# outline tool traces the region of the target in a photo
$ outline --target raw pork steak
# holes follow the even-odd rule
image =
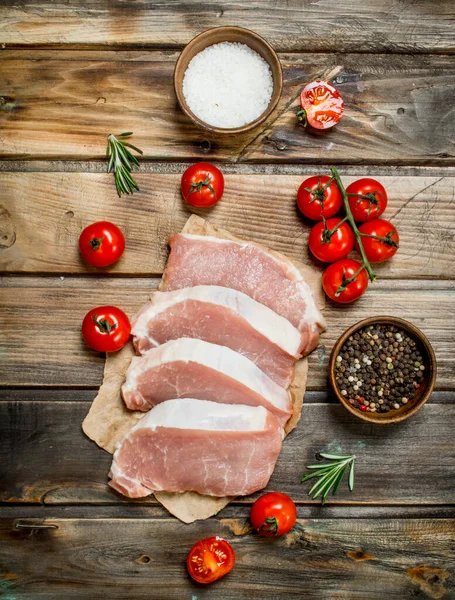
[[[265,487],[272,473],[281,448],[283,433],[276,419],[265,408],[240,405],[228,405],[194,399],[172,399],[155,407],[140,420],[119,443],[113,458],[109,485],[122,494],[134,498],[146,496],[155,491],[181,492],[192,491],[213,496],[233,496],[250,494]]]
[[[229,288],[203,285],[170,292],[154,292],[151,302],[145,305],[132,321],[133,342],[137,351],[143,353],[150,349],[173,339],[186,338],[196,338],[227,347],[244,355],[257,365],[261,370],[282,387],[288,387],[294,372],[295,360],[301,357],[301,336],[299,331],[288,321],[270,309],[254,300],[245,294]]]
[[[161,288],[164,292],[199,285],[216,285],[231,288],[242,292],[284,317],[302,332],[303,351],[306,355],[317,345],[320,331],[324,328],[324,321],[309,287],[296,267],[285,257],[265,250],[252,242],[239,242],[212,237],[189,234],[176,234],[169,237],[171,250]]]
[[[122,394],[127,407],[134,410],[149,410],[152,406],[173,398],[196,398],[230,404],[262,405],[273,413],[283,426],[292,412],[290,397],[287,391],[274,382],[247,358],[226,347],[213,344],[197,339],[183,338],[168,342],[149,351],[141,357],[133,357],[126,375],[126,380],[122,388]]]

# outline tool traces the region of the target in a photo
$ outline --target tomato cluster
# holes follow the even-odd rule
[[[324,176],[313,176],[302,182],[297,195],[297,205],[304,216],[318,222],[312,227],[309,237],[309,249],[318,260],[327,263],[332,263],[323,274],[323,287],[327,295],[333,300],[340,303],[349,303],[360,297],[368,288],[368,276],[365,270],[367,262],[376,263],[383,262],[391,258],[398,250],[399,238],[396,228],[389,221],[379,218],[386,209],[388,200],[385,188],[374,179],[363,178],[353,182],[345,190],[348,206],[345,207],[348,214],[337,216],[344,204],[342,192],[334,177]],[[362,263],[346,257],[355,248],[362,257]],[[354,221],[361,224],[358,228]]]

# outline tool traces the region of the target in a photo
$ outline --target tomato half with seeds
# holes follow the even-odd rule
[[[187,568],[190,575],[195,581],[204,584],[209,584],[223,577],[233,569],[235,562],[235,555],[234,550],[230,544],[222,538],[215,536],[198,541],[191,549],[187,558]]]
[[[270,492],[265,494],[255,501],[252,507],[250,515],[250,520],[253,526],[260,535],[266,537],[274,537],[282,535],[290,531],[294,526],[297,516],[295,504],[289,496],[280,492]]]
[[[357,261],[349,259],[343,259],[332,264],[323,272],[322,282],[323,288],[328,297],[339,303],[346,304],[355,301],[364,294],[368,287],[368,276],[365,269],[362,268],[362,264]]]
[[[98,267],[105,267],[117,262],[125,250],[125,239],[123,234],[119,227],[108,221],[99,221],[88,226],[81,232],[79,240],[79,250],[84,260],[89,264]]]
[[[346,189],[348,196],[349,205],[355,221],[362,222],[372,220],[380,216],[385,211],[388,201],[387,193],[382,184],[375,180],[370,178],[362,178],[351,183]]]
[[[82,336],[87,345],[93,349],[100,352],[114,352],[119,350],[128,342],[131,331],[131,326],[127,315],[120,309],[114,306],[103,306],[92,309],[88,312],[84,318],[82,325]]]
[[[355,238],[350,225],[346,222],[342,222],[342,219],[336,217],[314,225],[310,232],[308,244],[311,251],[315,257],[323,262],[333,262],[347,256],[353,250],[355,242]]]
[[[369,261],[375,263],[383,262],[389,260],[397,252],[399,245],[399,236],[397,230],[391,222],[383,219],[376,219],[363,224],[358,228],[362,236],[362,243],[366,255]]]
[[[343,203],[341,193],[335,181],[330,176],[314,176],[305,180],[299,188],[297,196],[297,205],[302,214],[308,218],[316,221],[331,217],[339,212]]]
[[[213,206],[221,199],[224,191],[224,177],[221,171],[216,167],[208,163],[198,163],[191,166],[183,173],[181,183],[181,190],[184,200],[189,204],[195,207],[206,208]]]
[[[331,128],[339,122],[344,112],[344,103],[340,94],[336,88],[328,82],[318,80],[310,83],[304,87],[301,93],[300,98],[301,109],[297,112],[297,116],[304,126],[309,125],[315,129],[320,130],[325,130]]]

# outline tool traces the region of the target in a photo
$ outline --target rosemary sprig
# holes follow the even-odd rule
[[[354,466],[356,457],[354,455],[350,456],[342,456],[320,452],[320,456],[330,462],[308,465],[307,468],[313,472],[306,474],[301,480],[301,483],[313,478],[318,478],[307,494],[314,499],[321,498],[323,505],[330,491],[335,495],[346,471],[349,467],[349,472],[348,485],[351,493],[354,487]]]
[[[107,173],[114,172],[116,188],[119,197],[121,197],[122,193],[131,194],[135,191],[139,191],[139,187],[130,174],[134,166],[139,166],[138,159],[127,149],[130,148],[143,155],[141,150],[129,143],[117,138],[126,138],[132,135],[132,132],[125,132],[115,136],[111,133],[108,138],[106,154],[109,158]]]

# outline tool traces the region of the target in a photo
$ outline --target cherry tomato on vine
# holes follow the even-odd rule
[[[265,494],[255,501],[252,507],[250,515],[250,520],[253,526],[260,535],[266,537],[274,537],[282,535],[290,531],[294,525],[297,517],[296,506],[290,497],[283,493],[277,492],[270,492]]]
[[[333,262],[347,256],[353,250],[355,242],[355,238],[350,225],[346,222],[340,222],[343,220],[335,217],[327,220],[325,223],[321,222],[314,225],[310,232],[308,244],[311,251],[316,258],[324,262]],[[339,224],[337,228],[330,236],[330,231],[334,229]]]
[[[82,336],[87,345],[93,349],[100,352],[114,352],[120,349],[128,342],[131,330],[131,326],[127,315],[119,308],[112,306],[103,306],[92,309],[88,312],[84,318],[82,325]]]
[[[114,224],[108,221],[100,221],[87,226],[81,233],[79,239],[79,250],[84,260],[89,264],[98,267],[103,267],[108,266],[116,262],[123,254],[125,247],[125,239],[121,230]]]
[[[362,242],[365,253],[369,261],[379,263],[390,259],[396,253],[399,246],[399,236],[397,230],[391,222],[383,219],[376,219],[363,224],[359,227],[359,231],[362,235]]]
[[[314,128],[320,130],[328,129],[337,124],[340,120],[344,112],[344,103],[342,97],[335,87],[327,82],[318,80],[310,83],[303,88],[300,98],[301,110],[297,111],[297,116],[304,126],[309,125]]]
[[[181,183],[181,189],[182,195],[186,202],[195,207],[207,208],[216,204],[222,197],[224,190],[224,177],[221,171],[216,167],[208,163],[198,163],[191,166],[183,173]]]
[[[345,304],[357,300],[366,290],[368,286],[368,276],[365,269],[359,270],[363,266],[358,261],[347,259],[342,259],[330,265],[323,273],[322,282],[323,288],[328,297],[336,302]]]
[[[235,555],[234,550],[230,544],[225,540],[217,536],[213,536],[199,541],[191,548],[187,558],[187,568],[190,575],[195,581],[204,584],[209,584],[223,577],[233,569],[235,562]]]
[[[343,203],[341,194],[337,184],[333,181],[329,184],[331,177],[327,176],[314,176],[305,180],[299,188],[297,196],[297,205],[302,214],[308,218],[314,220],[320,220],[334,216],[341,208]]]
[[[355,221],[362,222],[372,220],[380,216],[386,209],[388,201],[387,192],[381,183],[373,179],[367,178],[362,178],[351,183],[346,189],[347,194],[355,194],[357,195],[348,197],[349,205]]]

